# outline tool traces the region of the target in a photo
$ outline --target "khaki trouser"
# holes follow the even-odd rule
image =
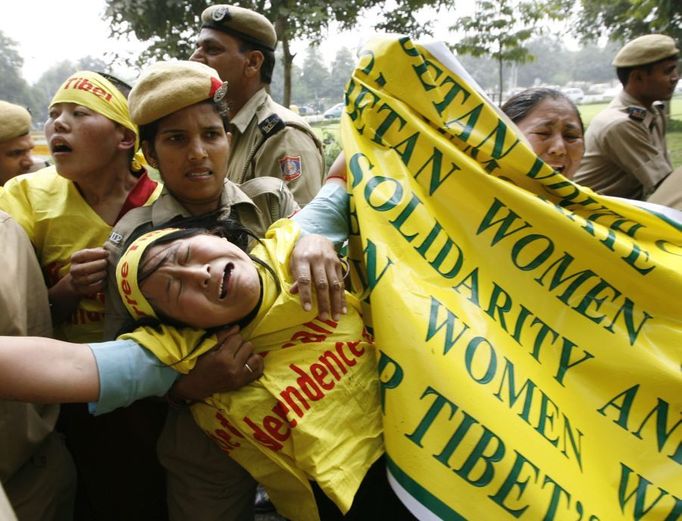
[[[254,506],[256,482],[245,470],[219,449],[217,445],[201,431],[194,421],[189,410],[184,408],[170,408],[157,448],[159,460],[166,470],[169,517],[171,521],[199,520],[206,521],[245,521],[254,519]]]
[[[76,486],[76,473],[72,459],[59,434],[52,432],[28,461],[3,484],[7,495],[19,521],[72,521]]]

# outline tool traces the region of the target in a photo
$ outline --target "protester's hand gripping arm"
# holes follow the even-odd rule
[[[49,299],[52,307],[52,317],[55,324],[63,322],[75,311],[81,298],[92,296],[104,289],[106,280],[108,252],[103,248],[93,248],[76,251],[71,258],[70,272],[48,290]]]

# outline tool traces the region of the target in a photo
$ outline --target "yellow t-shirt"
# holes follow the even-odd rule
[[[318,515],[309,481],[314,480],[343,512],[347,511],[360,484],[369,468],[383,453],[382,425],[375,351],[364,327],[358,301],[348,294],[348,312],[339,322],[318,320],[315,311],[303,312],[297,297],[287,291],[293,281],[288,269],[288,261],[298,230],[292,221],[280,220],[271,227],[262,243],[250,252],[273,268],[280,283],[279,291],[270,273],[258,267],[263,283],[263,301],[255,319],[240,332],[265,358],[264,375],[256,381],[236,391],[217,394],[191,408],[197,423],[219,446],[263,484],[281,515],[299,520],[316,520]],[[163,326],[161,333],[150,328],[141,329],[123,338],[133,338],[153,352],[163,362],[183,373],[189,372],[199,356],[215,345],[211,340],[200,343],[203,331],[190,329],[179,330]]]
[[[21,175],[9,180],[0,194],[0,208],[8,213],[24,228],[34,247],[48,286],[52,286],[69,272],[71,255],[78,250],[102,246],[113,228],[103,221],[81,196],[74,183],[59,175],[53,165],[33,173]],[[104,295],[102,291],[93,298],[82,298],[77,309],[68,321],[55,326],[55,337],[74,342],[84,342],[101,341],[103,336],[104,304]],[[126,201],[126,207],[152,204],[160,192],[161,185],[152,181],[144,174]]]

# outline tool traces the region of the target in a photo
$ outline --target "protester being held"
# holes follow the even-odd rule
[[[232,155],[228,169],[228,178],[239,184],[255,177],[271,176],[283,179],[300,205],[306,204],[318,193],[324,176],[324,157],[321,143],[308,124],[298,115],[273,101],[267,90],[272,78],[275,62],[276,32],[272,24],[262,15],[253,11],[232,5],[213,5],[204,10],[201,16],[202,25],[196,48],[190,59],[209,65],[217,71],[221,79],[229,83],[227,99],[231,121]]]
[[[8,212],[26,231],[33,245],[47,283],[56,337],[79,342],[100,341],[103,335],[104,313],[103,279],[106,273],[107,253],[102,247],[114,224],[132,208],[152,203],[160,191],[160,185],[149,178],[135,155],[139,143],[136,125],[130,120],[126,97],[108,80],[101,75],[90,71],[79,71],[70,76],[60,87],[50,102],[45,133],[54,165],[31,174],[18,176],[5,184],[5,190],[0,196],[0,208]],[[58,428],[64,434],[79,473],[79,491],[75,518],[94,517],[100,519],[129,518],[130,511],[136,511],[142,519],[154,503],[153,494],[144,488],[155,481],[144,474],[143,468],[158,466],[160,507],[164,507],[163,472],[153,457],[147,462],[135,448],[141,443],[125,430],[126,422],[133,425],[145,422],[162,424],[163,416],[152,417],[146,410],[126,418],[112,416],[95,423],[84,406],[77,404],[62,408]],[[118,475],[114,466],[119,462],[135,460],[140,470],[132,475]],[[147,497],[146,502],[138,506],[133,505],[125,490]]]
[[[557,90],[543,87],[527,89],[511,97],[500,108],[517,126],[526,138],[537,155],[546,163],[569,179],[573,177],[579,166],[584,152],[584,129],[581,117],[575,104],[564,94]]]
[[[666,130],[664,101],[671,99],[679,78],[678,65],[679,51],[673,39],[665,35],[651,34],[636,38],[625,45],[617,54],[613,61],[618,78],[623,86],[622,90],[607,107],[592,120],[586,134],[586,153],[575,178],[575,182],[589,187],[601,194],[639,200],[645,200],[673,170],[666,144]]]
[[[142,148],[149,164],[158,169],[165,186],[161,194],[151,206],[132,210],[116,226],[106,244],[110,254],[105,338],[113,339],[129,317],[116,288],[115,267],[127,238],[155,226],[186,217],[212,215],[214,219],[232,218],[249,227],[260,237],[274,221],[296,212],[298,206],[282,180],[267,176],[248,180],[239,187],[225,177],[231,150],[225,95],[230,86],[220,80],[215,70],[201,63],[177,61],[156,63],[142,73],[130,95],[129,104],[132,119],[139,125]],[[171,407],[168,413],[158,446],[159,458],[166,470],[167,495],[170,519],[241,519],[252,517],[255,482],[244,470],[224,455],[197,427],[186,408]],[[227,386],[240,387],[258,376],[245,372],[243,366],[225,348],[218,359],[206,364],[208,375],[200,370],[178,381],[169,394],[170,400],[202,399],[220,389],[212,386],[213,375],[219,370],[226,375]],[[308,281],[320,278],[319,270],[330,273],[340,266],[333,249],[328,245],[326,259],[313,249],[321,247],[317,239],[310,237],[301,243],[301,255],[312,258],[293,265],[301,280],[307,304],[312,307]],[[322,302],[321,313],[329,313],[323,290],[318,300]],[[341,309],[341,302],[334,301],[335,309]],[[173,382],[172,378],[166,385],[166,391]],[[141,368],[138,362],[130,367]]]
[[[33,138],[30,133],[31,129],[31,116],[28,110],[21,106],[0,100],[0,189],[10,179],[19,175],[33,171],[41,163],[34,160],[32,153],[34,146]]]
[[[34,520],[61,520],[68,521],[72,520],[76,487],[76,475],[73,461],[60,436],[53,431],[59,412],[59,405],[42,405],[16,401],[0,401],[0,480],[19,519]],[[0,211],[0,238],[3,273],[0,279],[0,334],[18,336],[50,336],[52,332],[46,287],[31,244],[22,228],[5,213]],[[0,507],[0,519],[6,519]]]
[[[236,354],[245,372],[264,376],[239,389],[215,395],[191,406],[195,419],[214,440],[266,485],[271,497],[283,514],[293,519],[310,518],[316,500],[323,519],[336,519],[350,507],[362,481],[362,499],[353,505],[349,519],[413,519],[390,490],[382,466],[383,446],[376,357],[363,325],[358,301],[348,295],[348,313],[337,322],[320,321],[315,310],[305,311],[287,289],[293,282],[287,265],[299,228],[288,220],[272,226],[266,238],[247,254],[248,234],[229,220],[211,232],[203,228],[185,228],[181,220],[175,228],[150,231],[132,242],[117,267],[118,286],[132,316],[146,325],[120,339],[120,348],[141,343],[168,368],[185,373],[190,370],[200,355],[213,347],[211,331],[238,325],[247,341]],[[115,387],[127,393],[128,383],[107,373],[107,364],[98,363],[107,344],[82,345],[39,339],[0,339],[0,394],[16,399],[93,400]],[[314,388],[300,388],[293,397],[287,395],[289,387],[312,385],[301,371],[309,370],[320,382],[316,402],[302,402]],[[17,367],[18,350],[40,361],[26,368]],[[286,418],[273,431],[268,419],[277,406]],[[340,437],[335,429],[326,429],[331,414],[334,426],[345,425],[349,430]],[[267,426],[261,435],[250,429],[253,422]],[[267,443],[264,432],[276,433],[277,443]],[[162,325],[161,321],[171,322],[179,328]],[[264,370],[261,355],[268,355]]]

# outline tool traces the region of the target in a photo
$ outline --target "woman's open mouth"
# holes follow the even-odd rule
[[[227,263],[224,269],[223,276],[220,283],[219,288],[218,296],[219,300],[224,299],[227,295],[229,282],[232,270],[233,270],[234,266],[232,263]]]
[[[60,139],[54,139],[50,144],[50,150],[52,154],[55,154],[72,152],[72,148],[64,141]]]

